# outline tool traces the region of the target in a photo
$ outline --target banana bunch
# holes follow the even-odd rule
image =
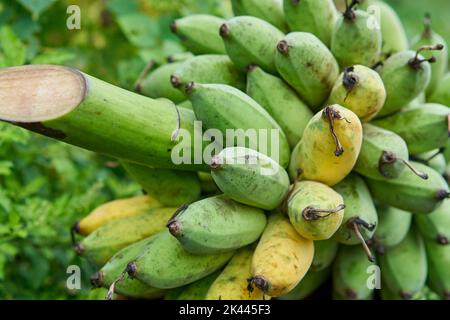
[[[94,286],[107,288],[110,299],[115,294],[132,298],[261,300],[268,299],[296,300],[308,297],[329,280],[332,285],[332,299],[450,299],[450,139],[450,78],[447,46],[443,38],[432,30],[430,17],[426,15],[424,32],[409,41],[399,18],[393,9],[380,0],[352,0],[339,9],[332,0],[231,0],[235,17],[228,20],[204,14],[191,15],[174,21],[171,28],[190,52],[171,57],[168,63],[151,72],[141,83],[141,92],[152,98],[172,101],[180,111],[193,113],[206,129],[217,129],[225,135],[227,130],[277,130],[267,141],[268,148],[261,150],[248,143],[227,146],[213,156],[206,171],[199,172],[152,168],[121,160],[128,173],[141,184],[147,195],[105,203],[73,226],[73,231],[86,237],[73,244],[76,252],[91,261],[99,270],[90,278]],[[373,7],[380,15],[379,21],[373,13]]]

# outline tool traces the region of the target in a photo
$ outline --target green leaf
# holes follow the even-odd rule
[[[47,10],[50,6],[56,2],[56,0],[17,0],[20,4],[26,8],[32,15],[34,19],[38,19],[41,14]]]
[[[11,174],[11,168],[13,167],[13,163],[10,161],[0,161],[0,176],[7,176]]]
[[[132,44],[138,47],[151,47],[157,44],[159,32],[159,27],[158,22],[143,14],[139,13],[131,13],[133,14],[122,15],[118,16],[118,21],[119,25],[127,38]]]
[[[65,49],[50,49],[32,59],[31,63],[34,64],[63,64],[68,61],[73,60],[76,56],[74,53],[69,50]]]
[[[26,62],[26,47],[16,35],[13,31],[9,26],[3,26],[0,30],[0,44],[2,48],[4,60],[3,61],[3,67],[22,65]]]

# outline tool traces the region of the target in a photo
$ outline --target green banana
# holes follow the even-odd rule
[[[282,167],[286,167],[289,161],[290,153],[289,147],[286,136],[280,127],[267,111],[251,98],[239,90],[230,86],[215,84],[205,84],[191,83],[186,89],[193,106],[195,114],[198,120],[202,121],[205,128],[219,130],[222,134],[227,136],[226,146],[238,145],[236,146],[249,147],[267,155],[279,163]],[[228,131],[234,129],[235,134],[230,142]],[[272,128],[277,132],[274,136]],[[265,140],[267,144],[260,143]]]
[[[174,297],[170,299],[165,298],[165,300],[205,300],[209,289],[216,279],[220,275],[221,271],[217,271],[207,276],[190,284],[183,287],[182,288],[181,292]],[[171,290],[178,290],[176,288]]]
[[[442,205],[431,213],[424,215],[415,215],[415,222],[419,230],[424,238],[433,241],[442,245],[448,245],[450,242],[450,200],[444,200]]]
[[[339,67],[334,57],[327,47],[313,34],[302,32],[294,32],[285,36],[283,40],[279,41],[277,47],[277,52],[275,56],[275,62],[278,71],[285,81],[291,85],[297,92],[300,96],[313,110],[317,111],[321,109],[323,104],[327,98],[335,82],[339,75]]]
[[[168,63],[181,62],[193,57],[194,55],[193,53],[189,52],[178,52],[180,53],[175,53],[171,55],[169,55],[166,59]]]
[[[447,162],[443,153],[443,150],[445,150],[445,146],[441,149],[437,149],[433,150],[414,156],[414,160],[425,164],[429,166],[435,170],[439,173],[443,175],[445,172],[447,164]]]
[[[193,108],[192,103],[188,100],[186,100],[182,102],[177,105],[179,107],[191,110],[193,110]]]
[[[344,214],[345,205],[342,196],[326,185],[318,182],[310,181],[300,181],[295,183],[294,187],[287,200],[287,210],[291,223],[299,234],[305,238],[312,240],[325,240],[330,238],[337,230],[341,225]]]
[[[134,260],[129,263],[125,270],[131,278],[135,278],[148,285],[156,288],[169,289],[187,285],[205,277],[213,273],[227,263],[227,261],[233,256],[233,251],[218,254],[206,255],[193,255],[184,250],[178,240],[165,230],[155,236],[154,241]]]
[[[338,250],[339,244],[333,239],[327,239],[329,240],[317,241],[314,242],[314,256],[313,261],[310,268],[310,271],[315,272],[319,272],[329,267],[333,262],[336,256]]]
[[[411,300],[440,300],[440,298],[438,294],[430,289],[427,285],[418,292],[412,296]],[[403,300],[403,299],[400,295],[396,294],[389,290],[389,288],[385,285],[384,285],[382,281],[382,288],[380,291],[380,295],[382,300]]]
[[[139,183],[148,194],[156,199],[164,205],[175,207],[187,203],[195,202],[199,197],[201,192],[201,188],[197,173],[177,170],[165,169],[156,169],[128,162],[122,161],[121,163],[130,176],[138,183]]]
[[[211,196],[213,195],[217,195],[221,193],[221,191],[217,186],[211,174],[207,172],[198,172],[198,176],[200,181],[202,191],[202,195],[207,195]]]
[[[279,78],[263,71],[260,67],[251,66],[247,74],[247,94],[267,110],[267,111],[277,122],[285,133],[287,137],[290,147],[294,147],[300,141],[307,124],[313,115],[306,104],[303,102],[292,88]]]
[[[372,120],[382,108],[386,99],[386,91],[383,83],[378,73],[367,67],[360,65],[357,65],[346,68],[336,81],[328,99],[328,104],[339,104],[351,110],[357,114],[361,121],[366,122]]]
[[[257,17],[268,22],[283,32],[287,31],[287,27],[283,10],[282,0],[231,0],[233,12],[235,16],[252,16]]]
[[[386,248],[385,254],[380,257],[380,262],[381,274],[384,284],[387,285],[391,292],[405,300],[412,299],[414,295],[421,291],[424,288],[427,276],[427,259],[426,252],[423,240],[413,227],[404,239],[395,247]]]
[[[370,268],[373,264],[367,260],[367,258],[362,250],[355,246],[340,246],[333,267],[333,291],[338,293],[338,296],[346,300],[371,300],[375,291],[368,286],[368,281]]]
[[[309,296],[320,287],[321,287],[323,283],[327,280],[331,273],[331,268],[326,268],[316,272],[311,271],[311,270],[307,272],[303,279],[288,293],[277,298],[279,300],[302,300]]]
[[[406,141],[409,150],[411,154],[420,154],[431,150],[438,149],[445,146],[448,140],[449,134],[450,109],[442,105],[432,103],[428,103],[419,106],[415,106],[399,112],[389,117],[373,121],[374,125],[390,130],[398,134]]]
[[[354,9],[355,5],[359,4],[359,0],[352,0],[351,4],[347,6],[345,11],[335,24],[331,37],[331,50],[342,68],[358,64],[370,67],[379,61],[381,55],[382,43],[382,37],[379,25],[372,15],[364,11]]]
[[[204,14],[195,14],[174,21],[171,25],[171,30],[179,37],[183,44],[187,49],[195,54],[225,54],[225,48],[223,42],[218,33],[220,26],[226,21],[223,19],[215,16]]]
[[[448,164],[449,162],[450,164],[450,140],[449,138],[444,148],[444,152],[443,153],[444,157]]]
[[[284,34],[271,24],[259,18],[248,16],[238,16],[229,20],[220,27],[220,34],[224,40],[226,51],[233,63],[240,69],[244,70],[251,65],[257,65],[271,73],[276,73],[275,62],[275,53],[277,43],[283,38]]]
[[[266,224],[266,217],[262,210],[237,203],[222,195],[198,201],[188,206],[182,206],[166,225],[173,236],[178,239],[184,249],[193,254],[210,254],[226,252],[242,247],[257,240],[263,231]]]
[[[431,102],[442,104],[448,106],[450,106],[450,72],[448,72],[437,85],[436,89],[434,91],[430,96],[428,100]]]
[[[446,300],[450,300],[450,267],[449,269],[450,261],[450,245],[441,245],[435,242],[436,241],[425,240],[425,244],[427,253],[428,263],[428,281],[429,285],[441,298]]]
[[[183,91],[186,85],[191,82],[225,84],[244,90],[246,85],[245,82],[245,74],[238,71],[229,58],[225,55],[214,55],[202,55],[196,56],[187,60],[183,63],[174,71],[170,77],[170,81],[173,87]]]
[[[267,210],[272,210],[278,207],[284,200],[288,192],[290,183],[288,174],[279,164],[267,156],[253,150],[240,147],[230,147],[223,150],[211,159],[211,174],[215,182],[219,188],[227,197],[235,201],[251,206]]]
[[[331,36],[335,23],[338,17],[337,11],[332,0],[283,0],[284,6],[285,17],[291,31],[299,31],[312,33],[320,39],[326,46],[330,47]]]
[[[437,209],[446,198],[450,197],[449,187],[443,177],[433,169],[420,163],[415,162],[411,162],[419,171],[428,175],[428,180],[419,180],[415,174],[410,171],[404,171],[398,178],[381,180],[366,179],[373,197],[388,205],[413,213],[429,213]]]
[[[180,62],[175,62],[173,63],[165,64],[156,69],[147,76],[145,77],[140,86],[141,93],[145,95],[152,98],[166,98],[176,103],[181,102],[185,100],[183,93],[173,87],[170,80],[172,74],[184,63]]]

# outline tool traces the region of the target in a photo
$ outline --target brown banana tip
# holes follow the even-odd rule
[[[449,291],[445,291],[443,294],[443,299],[446,300],[450,300],[450,292]]]
[[[444,189],[441,189],[436,192],[436,199],[439,201],[445,200],[446,198],[450,198],[450,192],[448,192],[448,191]]]
[[[124,272],[128,274],[131,278],[135,277],[137,274],[137,266],[135,262],[132,262],[128,263],[126,268]]]
[[[277,45],[277,49],[280,53],[284,55],[288,54],[289,50],[289,46],[287,41],[285,40],[281,40]]]
[[[181,84],[180,78],[175,75],[171,75],[170,80],[171,83],[174,88],[178,88],[182,85]]]
[[[167,224],[167,227],[169,231],[173,236],[178,237],[181,235],[182,231],[182,227],[180,222],[175,220],[171,221]]]
[[[296,6],[300,4],[300,0],[291,0],[291,4],[294,6]]]
[[[213,156],[211,160],[210,167],[212,170],[216,170],[221,168],[222,164],[221,157],[217,156]]]
[[[187,94],[191,94],[192,93],[195,86],[195,83],[194,82],[191,82],[187,83],[185,87],[185,91]]]
[[[347,91],[351,91],[359,82],[359,80],[360,80],[358,75],[354,73],[354,67],[352,66],[347,68],[344,71],[343,79],[342,81],[343,85]]]
[[[80,223],[78,220],[71,228],[72,231],[79,234],[80,232]]]
[[[73,246],[73,248],[76,254],[78,255],[82,255],[84,252],[84,248],[82,244],[80,243],[75,243]]]
[[[357,295],[356,291],[350,288],[346,288],[344,292],[345,297],[349,299],[353,300],[357,299],[358,295]]]
[[[251,293],[253,290],[253,286],[257,287],[259,289],[264,293],[266,293],[267,292],[269,288],[269,284],[268,281],[261,276],[254,276],[256,277],[252,277],[247,280],[248,284],[248,289]]]
[[[98,271],[93,274],[92,274],[90,278],[90,282],[93,287],[97,287],[98,288],[103,286],[104,282],[104,276],[102,272],[100,271]]]
[[[400,292],[400,297],[404,300],[411,300],[413,296],[411,293],[405,292]]]
[[[251,64],[247,66],[246,71],[248,73],[249,73],[257,69],[258,67],[259,66],[255,64]]]
[[[346,0],[346,9],[343,15],[345,19],[350,20],[352,21],[356,19],[356,14],[354,10],[354,7],[359,4],[360,4],[360,0],[352,0],[352,1],[349,6]]]
[[[220,36],[224,38],[229,36],[230,35],[230,31],[229,26],[225,23],[223,24],[222,24],[219,30],[219,32]]]
[[[446,236],[439,234],[436,239],[438,244],[443,245],[447,245],[449,244],[449,240]]]
[[[170,25],[170,29],[173,33],[177,33],[177,26],[176,21],[173,21]]]

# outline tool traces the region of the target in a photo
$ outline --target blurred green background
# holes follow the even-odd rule
[[[140,194],[140,187],[131,181],[113,160],[32,134],[8,124],[0,123],[0,299],[70,299],[103,298],[90,289],[88,279],[92,269],[81,259],[75,256],[70,246],[69,228],[78,219],[100,204],[112,199]],[[208,13],[225,17],[231,16],[231,7],[228,0],[81,0],[77,1],[55,0],[0,0],[0,67],[34,63],[64,64],[78,68],[85,72],[130,90],[149,59],[153,59],[159,64],[163,63],[168,55],[184,51],[178,40],[170,32],[168,26],[175,18],[193,13]],[[450,42],[450,0],[388,0],[402,18],[410,37],[421,32],[423,15],[427,12],[432,14],[433,28]],[[71,293],[66,289],[67,267],[74,264],[80,266],[83,271],[82,289]],[[77,4],[81,10],[81,30],[70,30],[66,28],[67,6]]]

